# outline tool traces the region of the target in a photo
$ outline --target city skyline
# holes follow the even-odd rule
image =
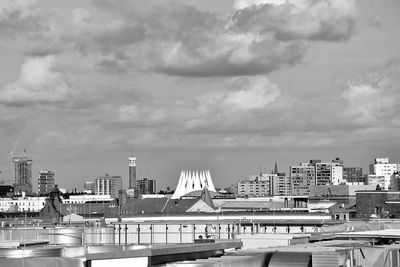
[[[159,189],[177,185],[181,169],[209,169],[217,187],[231,184],[257,171],[260,165],[271,171],[276,161],[281,171],[288,172],[288,166],[314,159],[332,160],[338,156],[351,166],[362,167],[366,172],[375,157],[389,157],[392,162],[400,162],[398,139],[400,132],[399,107],[400,93],[400,16],[400,2],[395,0],[381,1],[329,0],[325,1],[241,0],[200,1],[190,0],[162,1],[92,1],[88,0],[54,1],[17,1],[5,0],[0,3],[0,39],[2,43],[0,69],[0,161],[1,180],[13,179],[12,158],[26,150],[33,159],[32,179],[36,184],[38,172],[43,168],[57,172],[57,183],[71,189],[101,174],[108,173],[123,177],[123,187],[128,188],[128,157],[134,154],[137,158],[137,178],[156,178]]]
[[[365,183],[368,179],[366,177],[371,174],[371,175],[375,174],[374,170],[371,171],[371,165],[378,163],[386,163],[391,165],[395,165],[400,167],[400,163],[392,161],[389,157],[378,157],[367,164],[367,168],[353,165],[343,161],[343,159],[335,158],[330,160],[313,158],[303,161],[299,161],[295,164],[278,168],[278,162],[274,162],[274,168],[265,168],[261,165],[259,166],[259,170],[248,173],[241,177],[239,177],[234,181],[224,184],[219,184],[218,188],[223,189],[232,185],[236,185],[240,181],[246,181],[251,180],[256,176],[261,175],[277,174],[281,175],[285,174],[288,179],[291,175],[291,171],[293,167],[298,168],[296,167],[306,166],[311,167],[314,169],[316,165],[320,164],[324,165],[327,164],[335,166],[338,162],[342,169],[337,180],[331,182],[334,184],[339,184],[343,179],[351,183],[355,181],[344,178],[344,169],[352,169],[354,173],[358,168],[362,172],[358,175],[362,176],[361,180],[355,182],[361,182]],[[128,176],[119,175],[121,174],[109,176],[112,177],[119,177],[121,180],[121,186],[125,189],[134,189],[130,186],[131,180],[131,172],[132,162],[135,162],[135,168],[136,166],[136,156],[128,156]],[[100,177],[104,176],[96,174],[95,176],[89,178],[83,182],[83,184],[69,188],[67,185],[64,189],[71,191],[85,189],[84,186],[88,181],[93,183]],[[42,169],[37,173],[40,174],[36,177],[32,174],[31,185],[32,187],[38,186],[43,172],[51,172],[55,177],[55,173]],[[190,173],[190,171],[181,170],[180,177],[175,181],[178,188],[184,172]],[[24,158],[28,159],[32,162],[32,157],[28,156],[24,149],[24,157],[13,157],[13,163],[15,163],[15,158]],[[1,184],[8,184],[12,185],[11,180],[8,180],[0,176],[0,179]],[[157,177],[150,178],[145,175],[137,179],[138,180],[147,179],[157,181]],[[175,189],[174,184],[166,184],[164,188],[160,188],[159,190],[163,190],[166,188],[171,187],[173,191]],[[194,176],[196,172],[201,175],[202,170],[194,169],[193,174]],[[384,175],[391,175],[391,173],[387,173]],[[106,172],[106,177],[110,174]],[[0,175],[3,173],[0,170]],[[211,174],[207,171],[209,176]],[[32,169],[32,164],[30,166]]]

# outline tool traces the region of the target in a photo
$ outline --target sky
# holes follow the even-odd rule
[[[272,170],[276,161],[281,172],[288,172],[289,166],[315,159],[329,161],[340,156],[346,166],[361,166],[365,171],[375,157],[390,157],[392,162],[400,162],[400,100],[400,1],[396,0],[217,0],[146,0],[69,0],[1,0],[0,5],[0,165],[0,179],[7,183],[14,178],[12,157],[26,154],[33,158],[33,181],[35,189],[39,170],[44,169],[56,171],[56,182],[61,188],[82,190],[84,181],[94,181],[96,177],[106,173],[122,176],[124,185],[128,186],[128,156],[137,156],[137,177],[156,179],[158,190],[176,186],[181,170],[210,170],[215,186],[223,187],[259,172]]]

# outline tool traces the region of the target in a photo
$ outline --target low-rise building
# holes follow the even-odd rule
[[[274,181],[277,177],[277,174],[267,174],[263,173],[265,174],[256,175],[252,176],[246,180],[240,181],[238,181],[238,196],[241,197],[262,197],[269,196],[273,195],[273,185]]]
[[[390,191],[372,190],[367,191],[356,191],[356,204],[357,216],[360,218],[400,218],[400,191]]]

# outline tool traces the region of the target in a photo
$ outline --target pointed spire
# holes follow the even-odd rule
[[[274,173],[274,174],[278,174],[278,169],[277,162],[275,162]]]

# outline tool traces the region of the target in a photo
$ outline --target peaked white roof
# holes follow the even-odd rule
[[[202,190],[206,188],[210,191],[216,192],[216,191],[211,178],[210,172],[208,171],[181,171],[180,177],[175,191],[171,199],[178,199],[187,194],[194,191]]]

